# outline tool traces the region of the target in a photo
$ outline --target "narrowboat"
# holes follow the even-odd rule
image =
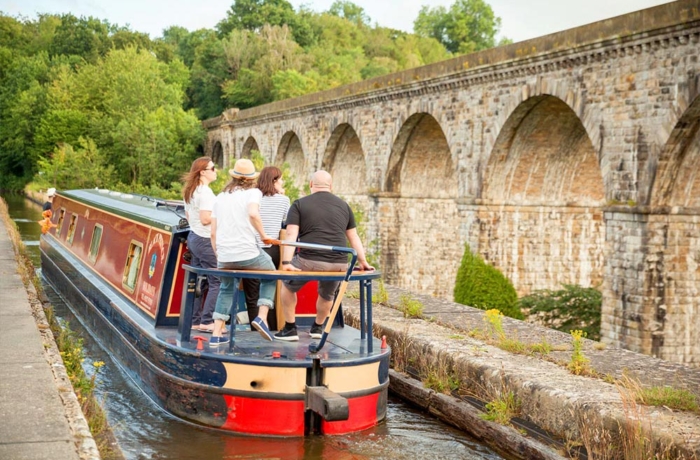
[[[189,230],[182,202],[161,200],[107,190],[97,189],[58,192],[54,200],[51,222],[40,242],[43,277],[67,302],[87,329],[155,403],[180,419],[204,427],[243,435],[292,437],[319,434],[344,434],[370,428],[384,419],[387,405],[390,350],[384,342],[372,336],[371,285],[380,273],[356,272],[323,274],[283,272],[251,272],[214,270],[218,275],[240,278],[305,276],[309,279],[334,279],[359,285],[361,316],[359,330],[343,324],[342,315],[329,317],[320,344],[312,342],[302,327],[313,319],[315,292],[301,296],[297,310],[300,342],[268,342],[246,325],[228,325],[231,341],[224,346],[209,346],[207,333],[190,331],[192,306],[195,298],[197,277],[207,271],[187,265],[186,242]]]

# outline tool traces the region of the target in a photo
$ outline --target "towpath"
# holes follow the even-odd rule
[[[28,290],[32,293],[33,285],[26,289],[19,274],[13,243],[4,222],[0,219],[0,351],[0,459],[22,460],[99,458],[99,453],[84,441],[90,432],[75,432],[75,396],[66,376],[52,338],[48,344],[45,336],[51,334],[42,312],[38,312],[33,308]]]

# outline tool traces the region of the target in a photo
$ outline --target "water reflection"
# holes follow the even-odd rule
[[[105,364],[96,376],[98,398],[104,400],[108,419],[125,457],[130,460],[201,459],[255,459],[298,460],[304,459],[351,460],[377,459],[394,460],[407,458],[422,459],[456,459],[495,460],[502,457],[474,441],[463,433],[415,410],[394,398],[389,398],[386,421],[374,428],[350,435],[329,437],[281,438],[242,437],[219,433],[192,425],[170,416],[153,403],[118,366],[97,342],[83,327],[63,301],[48,285],[44,288],[60,321],[67,322],[76,333],[83,338],[86,358],[84,367],[89,375],[95,372],[93,362],[102,360]],[[41,207],[19,197],[5,196],[12,216],[20,230],[36,267],[40,266],[38,241],[40,234],[39,225],[35,222],[41,219]]]

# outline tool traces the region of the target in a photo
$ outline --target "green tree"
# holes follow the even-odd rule
[[[194,62],[191,68],[191,81],[187,92],[189,100],[188,107],[195,108],[197,114],[200,119],[210,118],[220,115],[227,107],[222,86],[230,74],[227,64],[224,46],[223,42],[212,32],[198,38],[201,42],[196,46]]]
[[[40,53],[34,56],[9,58],[9,67],[4,70],[4,77],[0,82],[0,172],[0,188],[14,190],[21,189],[33,176],[37,159],[32,148],[36,129],[47,108],[46,87],[50,74],[50,63],[46,53]]]
[[[299,70],[303,67],[302,50],[291,36],[289,29],[285,26],[280,27],[265,25],[259,33],[232,33],[226,48],[231,76],[222,86],[226,101],[230,106],[245,108],[273,101],[274,82],[273,78],[277,73],[292,70]],[[279,85],[284,80],[284,75],[278,78]],[[243,44],[243,46],[235,46],[236,42]]]
[[[97,187],[112,187],[113,173],[113,167],[106,164],[103,157],[99,152],[94,141],[80,137],[76,143],[76,150],[69,144],[62,144],[53,151],[51,157],[41,157],[38,162],[39,172],[36,182],[43,187],[55,187],[61,189],[90,188]]]
[[[297,15],[292,6],[287,0],[235,0],[225,19],[218,23],[216,27],[221,38],[227,37],[232,30],[239,30],[260,31],[264,25],[277,26],[288,26],[291,30],[296,41],[303,46],[308,45],[311,39],[311,31],[304,18]]]
[[[51,56],[66,55],[77,55],[91,63],[96,63],[99,58],[105,55],[110,48],[111,42],[109,35],[111,26],[107,21],[102,21],[94,17],[78,18],[71,14],[60,15],[61,23],[55,28],[55,34],[48,50]]]
[[[369,25],[371,21],[370,17],[365,12],[363,8],[348,0],[335,0],[328,11],[331,14],[345,19],[358,25]]]
[[[304,75],[293,69],[278,71],[272,76],[272,96],[274,100],[279,100],[296,97],[315,92],[318,90],[317,83],[318,77]]]
[[[40,130],[44,144],[65,144],[77,135],[93,139],[106,164],[114,165],[114,180],[131,187],[140,185],[167,188],[178,179],[183,164],[189,164],[203,138],[202,127],[193,113],[183,111],[182,106],[188,74],[179,59],[167,64],[160,62],[149,52],[130,46],[123,50],[113,50],[94,65],[85,65],[74,71],[69,66],[63,66],[50,88],[48,124]],[[80,125],[84,132],[75,132]]]
[[[489,4],[482,0],[456,0],[448,10],[442,6],[431,8],[427,6],[422,7],[417,18],[414,22],[414,30],[417,35],[434,38],[443,44],[450,52],[462,54],[469,53],[493,47],[496,45],[495,37],[500,28],[501,20],[494,13]]]
[[[472,253],[467,243],[457,275],[454,291],[455,302],[485,310],[496,309],[506,316],[518,319],[524,319],[523,315],[519,308],[517,294],[511,282],[496,268],[488,264],[478,255]]]

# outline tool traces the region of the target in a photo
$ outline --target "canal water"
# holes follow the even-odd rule
[[[377,427],[350,435],[326,437],[318,436],[300,439],[249,437],[224,435],[182,422],[164,412],[144,394],[100,345],[82,326],[64,302],[49,286],[45,285],[45,290],[60,321],[65,322],[83,338],[86,358],[84,367],[90,376],[94,371],[93,362],[101,361],[105,363],[96,377],[96,392],[107,412],[107,417],[125,457],[130,460],[199,459],[209,460],[228,459],[324,460],[405,459],[441,459],[494,460],[504,458],[463,433],[409,406],[396,397],[390,396],[386,420]],[[35,266],[40,273],[39,247],[41,208],[18,195],[2,195],[8,204],[11,216],[18,226]]]

